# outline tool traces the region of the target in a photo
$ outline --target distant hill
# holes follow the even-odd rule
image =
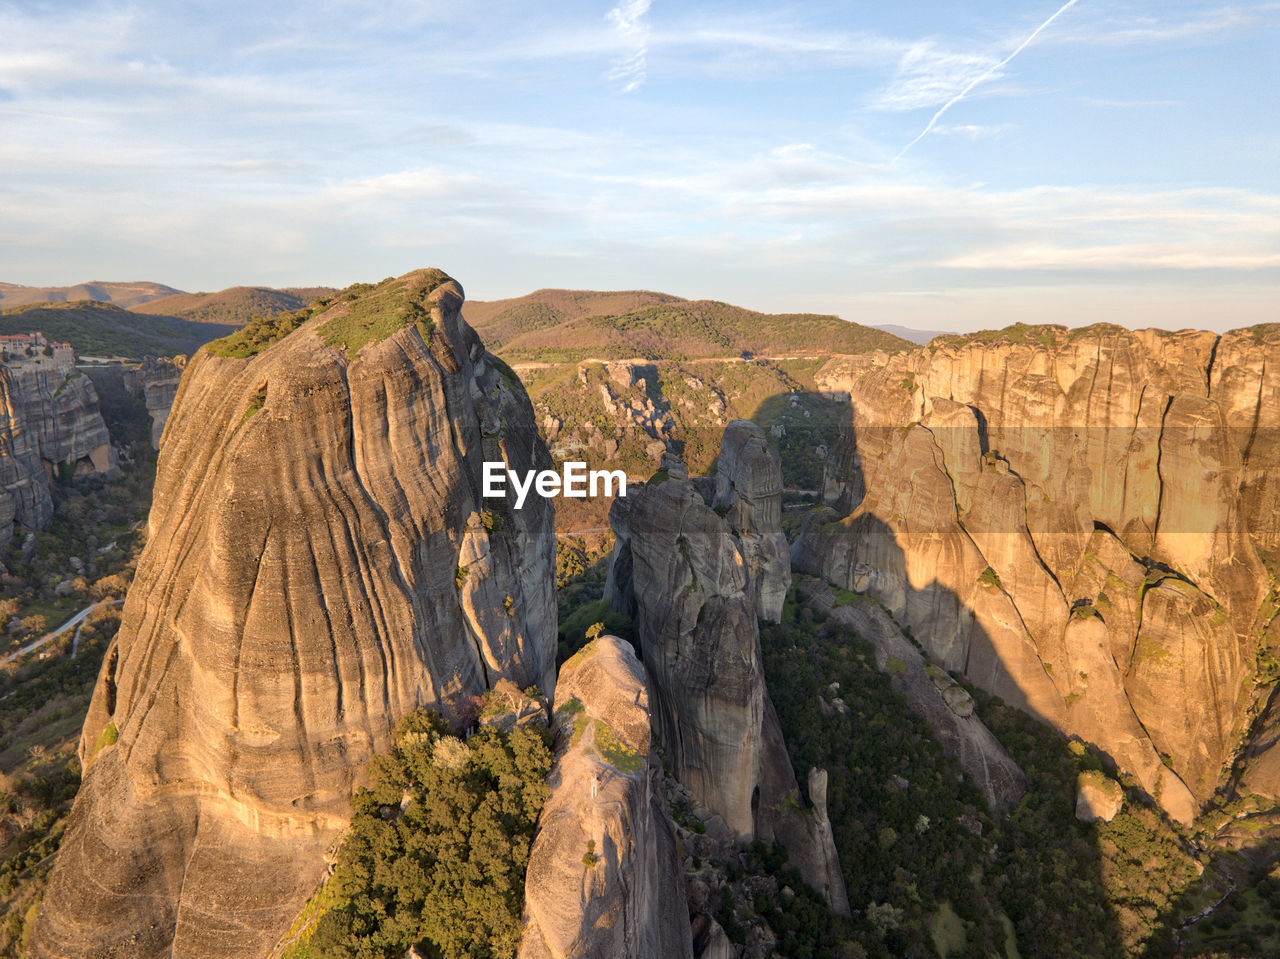
[[[97,301],[114,304],[126,309],[179,293],[177,289],[161,284],[143,281],[127,282],[93,281],[66,287],[33,287],[0,282],[0,308],[6,308],[36,304],[84,301]]]
[[[136,313],[160,314],[229,327],[242,327],[254,314],[267,316],[300,309],[319,297],[334,294],[336,290],[326,287],[276,289],[260,287],[237,286],[213,293],[178,293],[134,307]]]
[[[146,355],[168,356],[192,353],[202,345],[227,333],[227,326],[195,322],[172,316],[155,316],[137,313],[109,303],[89,301],[79,301],[70,303],[46,303],[0,310],[0,335],[39,330],[52,340],[70,342],[79,355],[114,356],[140,360]]]
[[[607,293],[587,291],[543,290],[518,299],[465,304],[464,315],[490,348],[509,361],[572,362],[589,358],[616,359],[636,357],[675,360],[717,357],[864,353],[876,349],[894,352],[912,347],[911,343],[890,333],[828,315],[806,314],[765,314],[715,301],[691,301],[664,294],[642,291]]]
[[[923,345],[927,344],[937,337],[943,335],[953,335],[951,331],[925,330],[902,326],[895,324],[878,324],[874,327],[917,344]]]
[[[615,291],[609,292],[542,289],[522,297],[492,301],[465,301],[463,312],[469,324],[480,333],[489,349],[496,350],[522,335],[556,327],[568,321],[590,316],[621,315],[652,305],[688,302],[675,296],[647,291]]]

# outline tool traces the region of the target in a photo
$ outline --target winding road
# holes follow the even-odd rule
[[[78,645],[81,627],[85,619],[95,610],[101,606],[123,605],[123,600],[105,600],[94,603],[77,613],[57,628],[11,654],[2,661],[6,664],[34,652],[75,626],[71,655],[73,659],[78,651]]]

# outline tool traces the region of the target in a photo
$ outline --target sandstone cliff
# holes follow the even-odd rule
[[[644,669],[627,642],[606,635],[589,644],[564,665],[558,679],[555,705],[560,742],[550,779],[551,793],[542,813],[527,872],[525,907],[526,926],[519,952],[520,959],[692,959],[692,941],[682,873],[671,826],[657,793],[655,778],[661,775],[660,765],[650,759],[650,721]]]
[[[98,396],[89,378],[75,371],[70,351],[60,350],[56,356],[17,356],[0,364],[0,548],[10,540],[16,523],[32,531],[46,527],[53,514],[51,486],[54,469],[63,468],[106,473],[116,469],[116,457],[98,406]]]
[[[804,809],[763,675],[757,612],[777,620],[791,575],[786,562],[778,562],[781,477],[778,461],[755,424],[736,420],[725,433],[715,483],[693,484],[681,464],[667,461],[666,475],[616,501],[609,517],[617,538],[606,591],[614,607],[631,614],[652,685],[655,723],[675,775],[702,808],[720,817],[727,832],[745,842],[756,838],[781,844],[809,884],[828,898],[834,910],[847,912],[848,904],[823,808]]]
[[[1246,729],[1259,609],[1270,582],[1258,552],[1276,550],[1276,444],[1280,426],[1280,371],[1269,361],[1280,347],[1280,327],[1214,334],[1021,327],[995,337],[941,338],[910,354],[829,364],[819,376],[826,390],[851,396],[854,422],[828,460],[823,498],[836,514],[810,520],[792,561],[842,587],[868,592],[885,605],[939,664],[1097,746],[1137,779],[1175,817],[1186,822],[1213,791]]]
[[[152,422],[151,431],[151,445],[158,451],[166,422],[172,407],[187,359],[180,355],[171,359],[146,357],[137,369],[126,372],[124,378],[126,388],[143,399]]]
[[[501,500],[481,500],[482,461],[504,459],[520,471],[549,464],[523,391],[506,380],[460,315],[461,289],[437,271],[418,271],[347,297],[286,336],[227,347],[200,350],[182,380],[161,452],[147,539],[116,640],[106,656],[80,742],[86,772],[49,885],[32,946],[33,957],[257,957],[269,952],[324,871],[323,850],[343,826],[363,761],[388,745],[396,720],[419,705],[443,709],[504,680],[553,689],[555,643],[552,509],[538,497],[517,511]]]

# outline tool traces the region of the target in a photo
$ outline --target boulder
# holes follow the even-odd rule
[[[1075,817],[1082,822],[1110,821],[1122,810],[1124,799],[1123,790],[1118,782],[1098,772],[1087,771],[1078,775]]]

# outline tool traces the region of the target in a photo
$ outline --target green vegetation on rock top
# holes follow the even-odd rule
[[[407,325],[415,325],[424,341],[429,343],[433,325],[427,300],[432,292],[451,279],[440,270],[426,270],[396,279],[387,279],[376,285],[358,284],[341,293],[328,318],[318,327],[317,332],[325,344],[354,353],[370,343],[378,343]]]
[[[322,314],[326,318],[315,330],[326,345],[356,353],[367,344],[379,342],[408,324],[414,324],[427,343],[433,327],[427,300],[432,292],[451,278],[439,270],[422,270],[397,278],[388,278],[376,284],[356,283],[334,296],[320,299],[297,311],[270,315],[254,315],[245,327],[210,344],[209,352],[215,356],[246,358],[256,355],[287,336],[313,317]]]
[[[934,339],[933,344],[946,347],[958,347],[978,343],[1005,343],[1035,345],[1051,347],[1057,343],[1059,336],[1066,335],[1067,327],[1048,325],[1034,325],[1017,323],[998,330],[986,330],[957,335],[942,335]]]
[[[596,719],[594,742],[597,750],[603,760],[625,775],[633,775],[645,768],[646,758],[634,749],[617,739],[611,727],[602,720]]]
[[[329,301],[317,300],[308,307],[293,312],[268,315],[254,315],[244,327],[207,345],[210,354],[221,357],[247,358],[258,354],[291,333],[314,315],[327,307]]]

